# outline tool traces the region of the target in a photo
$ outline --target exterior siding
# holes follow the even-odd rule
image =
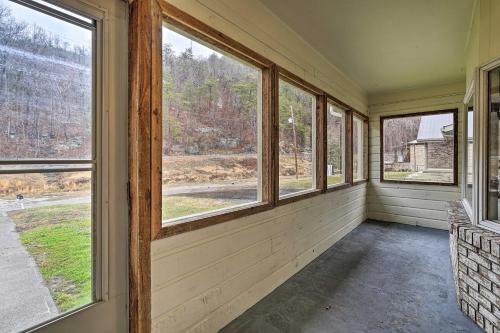
[[[277,287],[366,219],[366,206],[367,184],[357,186],[303,200],[264,212],[153,242],[152,247],[152,322],[153,332],[216,332]],[[260,3],[241,0],[176,0],[169,2],[231,37],[362,112],[367,111],[367,97],[362,90],[285,25]],[[248,17],[259,17],[258,22],[250,21]]]
[[[447,202],[460,199],[461,165],[458,165],[458,186],[439,186],[435,185],[380,182],[380,117],[384,116],[459,108],[458,160],[461,161],[461,125],[463,108],[464,84],[461,82],[456,84],[406,92],[392,95],[378,96],[371,96],[369,109],[370,115],[370,181],[368,191],[368,217],[372,219],[438,228],[448,229],[447,218]],[[420,155],[424,153],[417,148],[417,152],[411,151],[412,154]]]

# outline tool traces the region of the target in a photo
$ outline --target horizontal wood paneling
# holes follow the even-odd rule
[[[406,92],[392,95],[370,97],[375,102],[369,106],[370,118],[370,147],[369,151],[370,163],[370,177],[371,181],[368,190],[368,217],[372,219],[416,225],[443,229],[447,229],[447,202],[460,199],[461,165],[460,160],[462,155],[461,136],[461,127],[463,106],[462,102],[465,92],[463,83]],[[380,182],[380,116],[401,115],[411,113],[432,111],[459,108],[458,127],[458,178],[459,182],[458,186],[447,186]]]
[[[213,233],[210,229],[219,227],[216,226],[153,242],[152,255],[152,315],[154,332],[167,332],[192,331],[215,332],[291,276],[365,219],[367,186],[364,184],[336,192],[329,193],[281,207],[245,218],[225,223],[226,228],[219,228],[220,234]],[[174,243],[175,247],[170,246],[170,242]]]

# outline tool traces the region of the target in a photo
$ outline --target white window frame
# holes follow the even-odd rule
[[[335,188],[341,186],[345,185],[347,183],[346,178],[347,180],[346,173],[346,149],[347,147],[346,142],[346,138],[347,110],[337,105],[329,99],[327,99],[327,112],[330,111],[328,109],[329,105],[335,106],[341,112],[342,116],[341,118],[342,124],[341,142],[342,142],[341,148],[342,156],[341,155],[342,163],[342,180],[340,183],[332,185],[328,185],[328,175],[326,175],[327,181],[327,189]],[[327,141],[328,139],[328,126],[327,127],[327,132],[325,135]],[[328,115],[327,113],[326,121],[328,125]],[[327,152],[328,150],[328,141],[327,142]]]
[[[71,164],[92,164],[92,211],[93,281],[94,297],[90,303],[74,310],[65,312],[54,318],[26,329],[26,332],[79,332],[98,331],[103,328],[103,322],[117,315],[116,310],[123,308],[125,317],[120,319],[126,320],[126,307],[127,297],[117,296],[117,294],[126,293],[125,289],[113,278],[113,290],[110,291],[110,273],[118,269],[126,274],[126,267],[116,263],[111,264],[109,260],[109,246],[115,248],[121,244],[126,244],[126,239],[119,239],[115,235],[113,242],[109,242],[109,214],[120,215],[118,207],[110,208],[109,190],[113,186],[113,192],[117,193],[116,184],[110,183],[108,169],[117,164],[109,159],[109,130],[116,135],[121,135],[120,130],[115,123],[110,123],[110,111],[114,113],[122,108],[126,111],[126,103],[121,105],[121,94],[126,91],[126,83],[117,82],[117,78],[123,76],[118,69],[119,64],[126,65],[126,61],[108,60],[122,51],[112,48],[126,45],[111,38],[112,33],[118,34],[119,27],[127,23],[119,15],[126,16],[126,5],[117,0],[92,0],[88,1],[72,0],[45,0],[46,2],[95,21],[95,29],[93,33],[93,82],[92,139],[93,155],[91,161],[70,161]],[[77,23],[78,19],[31,0],[13,0],[13,1],[71,23]],[[126,324],[114,322],[106,324],[106,330],[111,329],[115,332],[121,332],[120,327],[126,327]],[[121,258],[123,254],[113,253],[114,260]],[[115,113],[112,117],[114,122],[119,118]],[[50,161],[62,164],[68,161]],[[116,86],[111,87],[109,82],[115,82]],[[124,143],[123,147],[126,151],[126,135]],[[40,160],[34,164],[43,164]],[[113,293],[111,301],[109,292]],[[123,225],[126,230],[126,219]],[[38,168],[35,172],[42,172]],[[114,145],[118,143],[115,138]]]
[[[363,118],[353,115],[353,130],[352,128],[353,142],[354,140],[354,126],[358,126],[359,123],[358,134],[357,146],[358,154],[358,165],[357,172],[360,177],[356,178],[354,176],[354,146],[352,152],[353,160],[353,182],[357,182],[362,181],[367,179],[364,176],[364,125],[365,120]],[[353,144],[354,145],[354,141]]]
[[[474,189],[473,194],[473,207],[472,222],[486,229],[499,233],[500,231],[500,223],[497,221],[488,220],[487,216],[488,166],[488,147],[487,147],[489,131],[488,121],[489,111],[488,98],[489,94],[488,87],[488,73],[500,66],[500,58],[496,59],[483,65],[476,69],[475,74],[476,90],[475,105],[477,105],[474,120],[474,134],[476,141],[474,141],[474,180],[477,185]],[[484,130],[480,131],[481,127]]]
[[[475,147],[476,135],[476,131],[475,127],[477,110],[476,104],[475,81],[472,81],[467,91],[463,101],[464,107],[462,114],[463,114],[462,129],[462,150],[463,154],[462,167],[462,195],[461,197],[463,205],[472,222],[474,219],[474,194],[476,185],[475,176],[475,168],[476,152]],[[473,179],[472,202],[469,202],[466,196],[468,181],[468,151],[469,147],[468,142],[468,105],[471,101],[471,99],[474,99],[473,121],[473,156],[472,175]]]

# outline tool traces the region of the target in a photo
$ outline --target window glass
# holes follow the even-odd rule
[[[331,186],[344,183],[345,181],[345,120],[346,114],[344,110],[331,103],[328,103],[327,108],[327,117],[326,115],[327,123],[327,180],[328,186]]]
[[[500,154],[499,147],[499,137],[500,133],[499,129],[500,119],[500,68],[494,70],[489,73],[488,87],[489,91],[488,134],[488,188],[487,195],[488,219],[499,221],[499,207],[500,203],[499,198],[499,158]]]
[[[353,180],[355,181],[364,180],[364,121],[358,117],[354,116],[353,119]]]
[[[260,201],[260,122],[262,91],[262,74],[260,69],[226,54],[170,26],[164,25],[163,30],[163,174],[162,184],[163,194],[162,216],[164,223],[174,223],[180,219],[239,206]]]
[[[472,205],[473,177],[473,126],[474,104],[474,96],[472,96],[469,102],[466,106],[466,138],[467,142],[465,146],[465,150],[466,158],[465,162],[466,164],[466,180],[465,197],[471,206]]]
[[[405,116],[387,119],[383,119],[383,179],[388,180],[430,183],[454,183],[454,150],[456,137],[454,131],[454,116],[452,112],[444,113],[413,116]]]
[[[93,302],[97,297],[94,291],[94,245],[93,228],[95,212],[93,201],[96,164],[93,160],[93,40],[95,28],[90,19],[80,26],[10,1],[0,0],[0,120],[0,213],[0,332],[14,332],[23,331]],[[51,5],[49,11],[61,12],[57,6]],[[45,1],[37,0],[38,4],[45,5]]]
[[[284,196],[315,188],[315,136],[313,125],[315,122],[316,98],[311,94],[281,79],[279,82],[279,195]]]
[[[0,0],[0,119],[0,160],[41,159],[92,159],[92,31],[7,0]]]

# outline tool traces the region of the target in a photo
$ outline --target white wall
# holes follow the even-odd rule
[[[366,219],[366,184],[301,201],[258,214],[153,242],[152,247],[152,319],[154,332],[215,332],[227,324],[298,271],[359,224]],[[175,0],[172,4],[214,27],[324,90],[363,112],[367,111],[367,97],[362,90],[280,21],[259,2],[240,0]]]
[[[447,216],[447,202],[460,199],[462,163],[462,124],[463,100],[465,92],[464,81],[455,84],[379,96],[371,96],[369,109],[370,115],[370,182],[368,192],[368,217],[372,219],[438,228],[443,229],[448,229]],[[380,182],[380,117],[383,116],[450,109],[458,108],[459,112],[458,137],[458,178],[459,184],[455,186],[444,186]]]

